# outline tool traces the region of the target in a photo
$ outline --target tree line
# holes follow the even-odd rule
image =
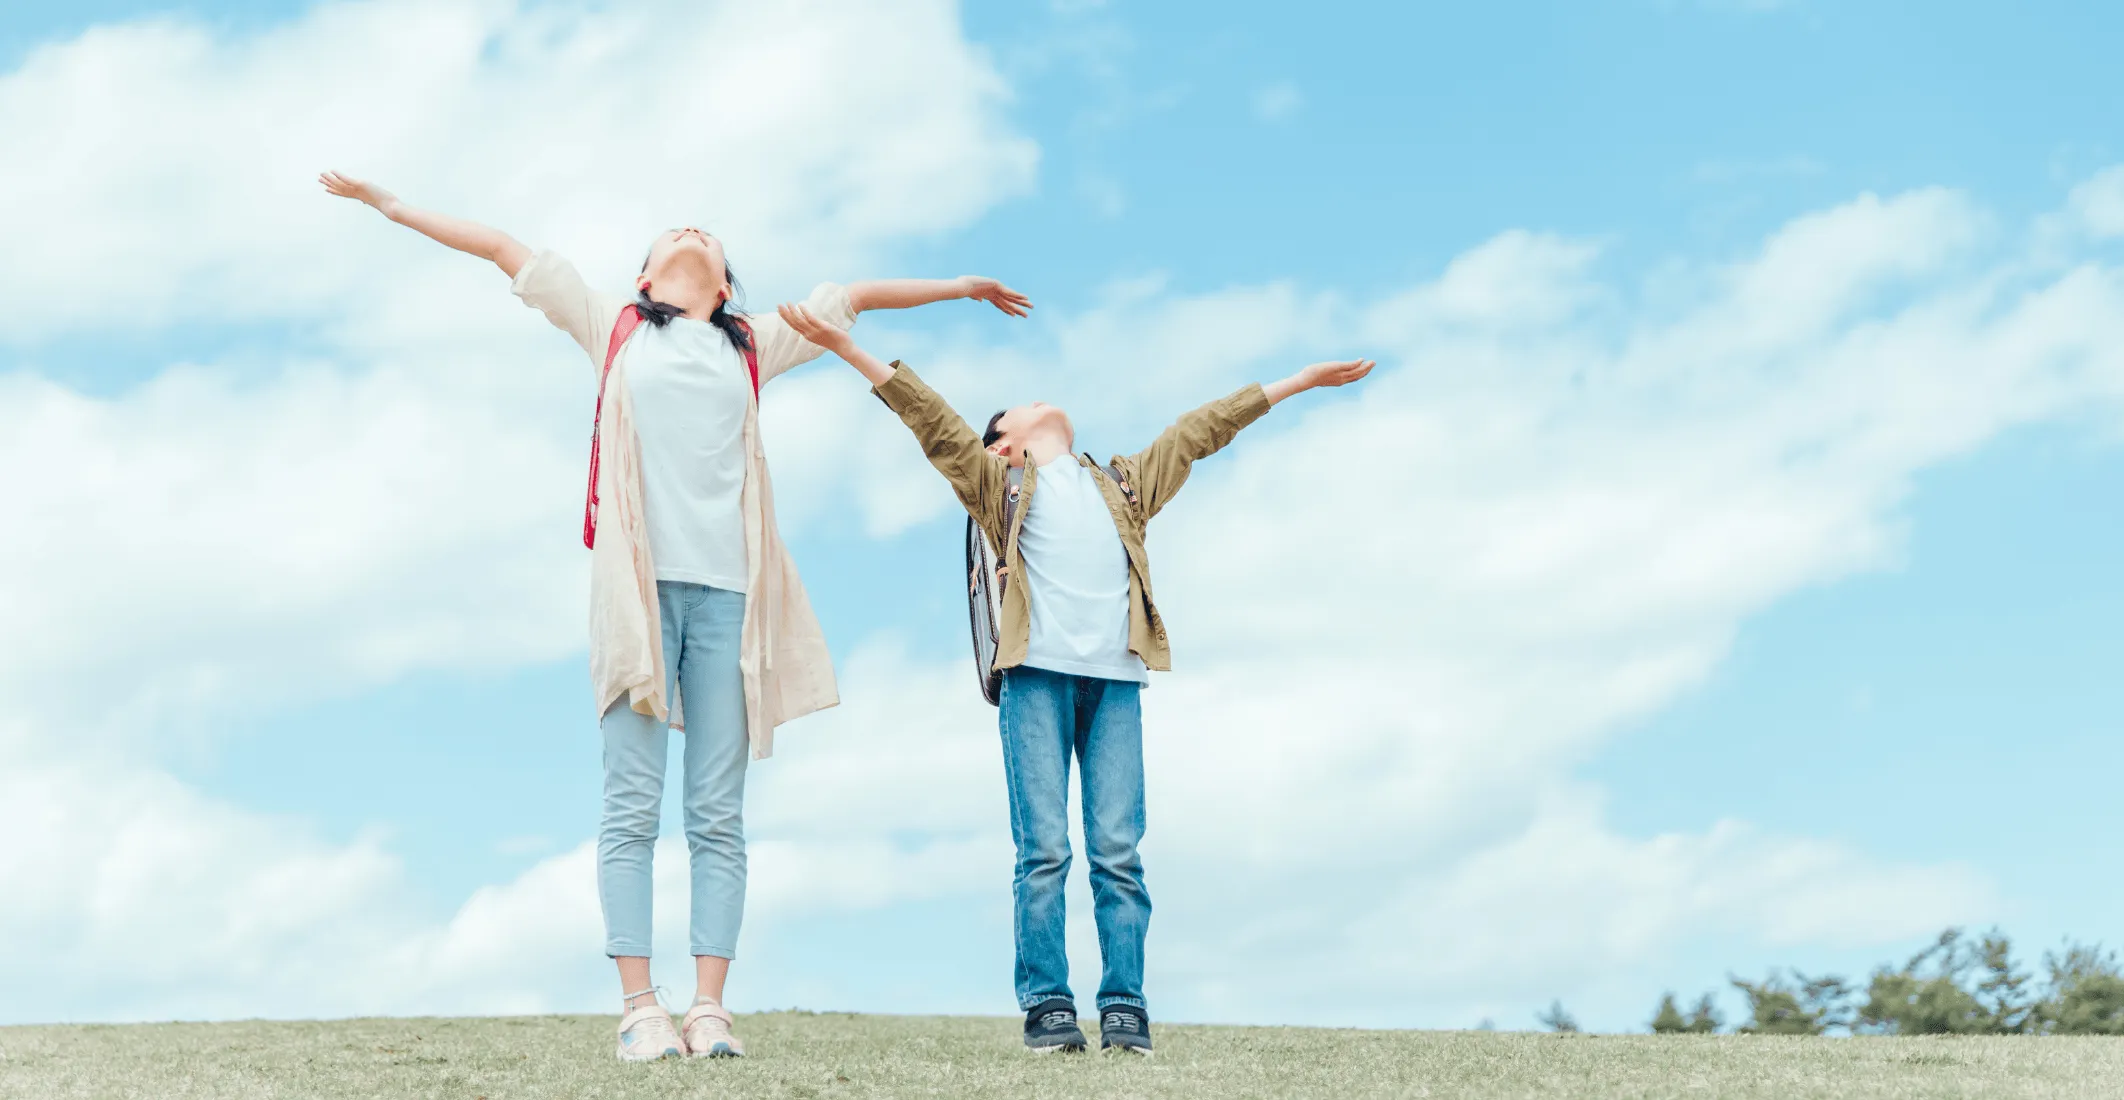
[[[1738,1034],[1821,1035],[1836,1032],[1863,1035],[2124,1035],[2124,970],[2114,952],[2074,942],[2043,955],[2040,976],[2015,960],[2009,939],[1996,930],[1977,938],[1951,927],[1900,966],[1878,966],[1863,988],[1835,974],[1810,976],[1798,970],[1773,971],[1759,982],[1731,976],[1730,983],[1746,999],[1748,1015],[1730,1030]],[[1662,997],[1649,1025],[1652,1032],[1666,1034],[1714,1034],[1727,1030],[1714,996],[1708,991],[1685,1010],[1670,991]],[[1537,1018],[1552,1031],[1577,1031],[1577,1024],[1558,1002]]]

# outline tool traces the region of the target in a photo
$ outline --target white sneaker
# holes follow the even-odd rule
[[[732,1033],[732,1017],[720,1004],[710,1001],[702,1001],[695,1004],[685,1016],[682,1028],[685,1044],[690,1057],[743,1057],[743,1043]]]
[[[617,1055],[621,1061],[640,1062],[683,1056],[684,1046],[667,1010],[663,1007],[659,998],[653,998],[648,1004],[627,1011],[619,1023]],[[653,989],[627,995],[626,1004],[642,994],[658,992]]]

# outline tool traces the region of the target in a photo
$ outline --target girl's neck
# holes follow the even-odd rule
[[[676,271],[667,274],[651,288],[650,295],[652,299],[681,309],[685,317],[707,322],[721,302],[719,288],[708,284],[707,280],[691,272]]]

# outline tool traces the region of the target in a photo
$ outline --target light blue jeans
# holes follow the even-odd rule
[[[1065,944],[1065,883],[1072,860],[1068,829],[1068,787],[1073,756],[1081,772],[1080,796],[1102,969],[1097,1008],[1126,1004],[1143,1010],[1144,950],[1151,909],[1138,848],[1146,823],[1139,684],[1020,667],[1005,670],[999,704],[999,721],[1017,857],[1013,884],[1016,991],[1021,1012],[1054,997],[1071,998]]]
[[[742,811],[749,748],[740,661],[740,634],[746,601],[744,594],[688,582],[657,582],[668,700],[674,684],[680,689],[684,726],[682,805],[691,866],[691,955],[733,958],[744,907],[747,867]],[[623,698],[603,716],[604,804],[598,844],[598,886],[607,932],[607,956],[651,956],[652,860],[659,829],[669,734],[668,725],[634,711]]]

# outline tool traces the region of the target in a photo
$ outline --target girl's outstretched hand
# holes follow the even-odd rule
[[[795,333],[807,341],[827,350],[844,355],[853,345],[852,339],[845,330],[821,320],[800,304],[783,303],[777,307],[778,314]]]
[[[369,182],[353,178],[336,171],[326,171],[320,175],[319,180],[330,194],[363,202],[389,217],[390,209],[399,200],[390,192]]]
[[[958,278],[966,298],[988,302],[1006,314],[1016,317],[1026,317],[1033,306],[1028,297],[1002,284],[996,279],[971,275]]]

